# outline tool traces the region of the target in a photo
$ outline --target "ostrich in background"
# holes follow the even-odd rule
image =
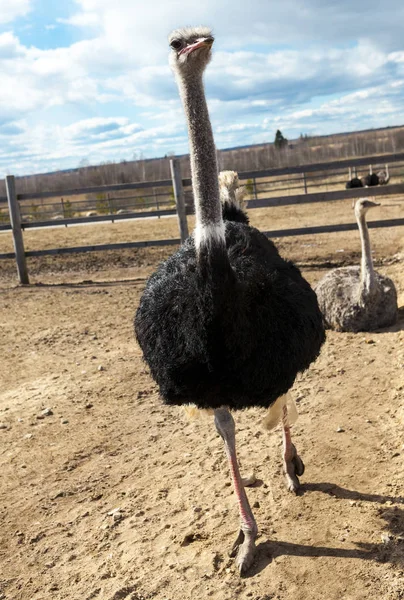
[[[354,168],[354,175],[352,178],[352,171],[350,166],[349,168],[349,179],[347,183],[346,184],[346,189],[358,188],[363,187],[363,185],[362,180],[357,177],[356,168]]]
[[[377,173],[377,174],[379,181],[379,185],[384,185],[388,183],[390,179],[388,164],[385,165],[385,170],[382,170]]]
[[[397,294],[393,281],[375,271],[373,264],[368,227],[366,223],[366,214],[369,209],[381,205],[367,199],[361,199],[355,203],[355,214],[359,229],[362,249],[361,265],[338,268],[329,272],[320,280],[315,289],[326,327],[339,331],[357,332],[362,331],[372,331],[376,329],[393,325],[397,318]]]
[[[288,394],[298,373],[308,368],[318,355],[325,338],[322,320],[315,293],[292,263],[281,258],[273,243],[257,230],[246,223],[241,209],[235,204],[236,189],[230,182],[222,199],[229,204],[221,207],[215,147],[203,86],[203,72],[211,57],[213,38],[209,29],[199,27],[175,30],[168,39],[171,47],[170,62],[175,73],[187,120],[196,221],[195,231],[174,255],[161,264],[148,281],[135,317],[135,331],[145,359],[166,403],[172,405],[190,405],[213,411],[215,425],[224,442],[240,513],[240,530],[232,551],[241,574],[249,568],[254,558],[257,527],[241,478],[236,455],[234,419],[231,412],[251,407],[271,408],[266,420],[268,427],[281,415],[284,427],[284,457],[288,486],[296,492],[303,466],[290,437]]]
[[[371,187],[379,185],[379,179],[378,175],[373,173],[372,166],[371,164],[369,167],[369,174],[361,178],[362,183],[363,187]]]

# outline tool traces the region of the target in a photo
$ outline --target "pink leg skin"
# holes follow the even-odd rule
[[[282,419],[283,429],[283,464],[287,487],[290,492],[297,493],[300,487],[300,483],[298,477],[303,475],[305,467],[303,462],[297,453],[296,449],[291,440],[290,428],[287,416],[287,408],[285,404],[283,408],[283,415]]]
[[[222,408],[215,410],[215,424],[218,432],[224,440],[225,448],[228,460],[233,483],[239,506],[241,524],[238,536],[233,546],[230,556],[236,556],[236,563],[240,573],[243,574],[249,569],[253,562],[256,550],[255,543],[257,535],[257,525],[249,504],[239,471],[235,447],[235,425],[233,417],[227,408]]]

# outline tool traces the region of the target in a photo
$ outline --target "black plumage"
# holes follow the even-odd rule
[[[363,185],[362,180],[357,177],[355,177],[351,179],[346,183],[346,189],[360,188],[364,186]]]
[[[249,220],[248,216],[245,211],[241,209],[236,205],[232,202],[224,201],[222,204],[222,214],[223,220],[227,221],[231,221],[240,223],[249,224]]]
[[[164,401],[168,404],[184,404],[192,402],[201,408],[216,408],[226,405],[235,410],[256,406],[267,407],[290,389],[298,373],[306,369],[317,356],[324,339],[322,319],[315,294],[296,266],[281,258],[274,244],[256,229],[245,224],[247,217],[243,211],[234,206],[224,207],[225,224],[226,249],[210,248],[209,268],[201,269],[195,248],[194,238],[190,237],[178,251],[161,265],[148,281],[135,318],[136,335],[152,374],[159,386]]]
[[[379,185],[379,178],[377,174],[371,173],[361,178],[362,183],[363,187],[371,187]]]

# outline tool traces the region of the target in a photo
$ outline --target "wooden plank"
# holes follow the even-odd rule
[[[87,194],[96,193],[106,193],[112,191],[122,191],[147,188],[160,187],[171,187],[172,183],[171,180],[162,180],[160,181],[155,181],[141,182],[122,184],[113,184],[102,186],[96,186],[81,188],[77,188],[66,190],[57,190],[53,191],[18,194],[17,196],[18,200],[25,200],[55,197]]]
[[[274,168],[265,170],[240,172],[238,177],[242,180],[256,178],[269,177],[279,175],[290,175],[292,174],[341,169],[347,169],[351,166],[369,166],[370,161],[373,165],[404,161],[404,153],[393,153],[395,154],[373,156],[369,157],[345,159],[346,160],[310,164],[297,166]]]
[[[175,159],[170,159],[170,170],[172,178],[172,182],[177,211],[178,222],[181,240],[183,242],[187,239],[189,235],[186,215],[186,211],[183,187],[182,182],[181,175],[180,162]]]
[[[321,192],[304,194],[304,193],[288,196],[270,198],[254,199],[248,201],[247,208],[249,209],[265,207],[282,206],[297,204],[313,203],[333,201],[347,199],[353,199],[365,197],[387,196],[404,194],[404,183],[381,186],[377,186],[369,188],[359,188],[326,192]]]
[[[7,193],[10,219],[13,236],[13,240],[19,280],[20,284],[29,284],[29,280],[22,232],[21,223],[20,212],[15,189],[15,180],[14,176],[10,175],[6,177],[6,189]]]
[[[28,229],[32,229],[46,227],[55,227],[72,225],[87,224],[101,222],[112,222],[122,220],[126,220],[142,218],[147,218],[165,216],[172,216],[176,215],[176,210],[172,209],[167,210],[151,211],[140,211],[135,213],[131,213],[107,215],[98,215],[90,217],[75,217],[55,220],[41,221],[23,222],[21,226],[23,230]],[[0,225],[0,231],[10,230],[11,226],[7,224],[5,225]]]
[[[287,167],[275,168],[257,171],[247,171],[238,173],[241,180],[275,176],[278,175],[288,175],[328,170],[349,168],[351,166],[367,166],[371,161],[373,165],[398,162],[404,161],[404,153],[392,153],[394,154],[371,156],[372,157],[354,158],[329,162]],[[159,181],[136,182],[124,184],[113,184],[102,186],[95,186],[65,190],[60,190],[20,194],[16,195],[18,200],[25,200],[77,195],[96,193],[102,193],[158,187],[171,187],[171,180],[161,180]],[[183,186],[187,187],[191,185],[191,178],[186,178],[182,180]],[[0,202],[4,199],[0,196]]]
[[[331,233],[354,230],[358,229],[357,223],[348,223],[346,224],[338,224],[318,226],[283,230],[275,230],[262,232],[268,237],[272,238],[307,235],[315,235],[325,233]],[[404,224],[404,218],[393,219],[378,221],[371,221],[367,222],[368,228],[381,228],[403,226]]]
[[[55,249],[32,251],[25,252],[27,257],[34,257],[50,255],[62,255],[71,253],[90,252],[136,248],[163,246],[175,246],[181,243],[181,239],[166,239],[159,240],[119,243]],[[348,223],[346,224],[340,224],[317,226],[283,230],[275,230],[263,232],[267,237],[274,238],[308,235],[315,235],[325,233],[332,233],[344,231],[357,230],[357,223]],[[378,221],[372,221],[368,222],[368,228],[380,228],[404,226],[404,218]],[[15,259],[15,254],[13,253],[0,254],[0,259]]]
[[[98,215],[90,217],[73,217],[68,219],[64,219],[48,221],[42,221],[26,222],[22,223],[22,229],[30,229],[44,227],[54,227],[66,225],[73,225],[93,223],[135,219],[144,218],[156,218],[160,216],[172,216],[176,215],[176,209],[166,209],[168,210],[152,211],[144,211],[133,213],[106,215]]]
[[[404,183],[368,188],[359,188],[347,190],[339,190],[330,192],[312,193],[268,198],[254,199],[248,201],[248,209],[279,206],[284,206],[298,204],[324,202],[363,197],[369,197],[397,195],[404,194]],[[46,221],[28,222],[22,223],[22,229],[26,229],[44,227],[50,227],[122,220],[144,218],[167,216],[172,216],[176,214],[176,210],[172,209],[152,211],[141,211],[134,213],[126,213],[122,215],[101,215],[90,217],[76,217],[54,221]],[[11,229],[11,224],[0,225],[0,231],[6,231]],[[192,207],[186,207],[187,214],[192,214]]]
[[[84,246],[60,248],[43,250],[29,251],[26,254],[27,257],[34,257],[50,255],[61,255],[88,252],[97,252],[109,250],[115,250],[139,248],[150,247],[173,246],[181,244],[181,239],[174,239],[153,240],[149,241],[129,242]],[[15,258],[15,253],[6,253],[4,254],[0,254],[0,259],[6,259]]]

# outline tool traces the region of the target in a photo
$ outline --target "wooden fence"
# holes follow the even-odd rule
[[[16,194],[14,176],[6,177],[7,198],[0,198],[0,202],[8,201],[10,223],[0,224],[0,230],[12,230],[15,253],[0,254],[0,258],[16,258],[19,283],[29,283],[26,257],[153,246],[177,245],[187,237],[188,233],[186,214],[192,213],[192,200],[186,204],[186,199],[190,200],[190,192],[185,190],[190,188],[192,181],[188,178],[182,179],[178,160],[170,159],[172,180],[108,185],[74,189],[69,190],[40,192],[33,194]],[[248,209],[306,203],[316,203],[370,196],[404,195],[404,184],[401,177],[404,173],[404,153],[348,160],[310,165],[245,172],[239,174],[240,180],[245,183],[251,197],[248,203]],[[177,214],[181,239],[152,240],[147,241],[62,248],[24,252],[23,231],[28,228],[66,226],[79,224],[153,217],[172,216]],[[54,220],[48,219],[29,222],[21,218],[20,204],[37,199],[41,200],[63,196],[62,203],[64,198],[92,194],[98,194],[107,199],[106,214],[86,216],[73,216]],[[388,162],[391,178],[402,181],[382,186],[344,190],[348,175],[348,169],[370,165],[383,165]],[[138,190],[153,190],[152,198],[156,201],[149,210],[124,211],[120,214],[107,208],[113,205],[109,195]],[[353,230],[357,228],[356,223],[349,223],[263,232],[269,237],[295,236]],[[162,209],[163,202],[158,200],[157,189],[165,190],[165,194],[159,194],[166,198],[169,189],[175,201],[175,208]],[[391,219],[382,221],[369,222],[369,227],[391,227],[404,225],[404,219]],[[319,187],[338,187],[330,191],[308,191]],[[126,201],[128,197],[122,197],[119,201]],[[301,193],[294,193],[298,187]]]

